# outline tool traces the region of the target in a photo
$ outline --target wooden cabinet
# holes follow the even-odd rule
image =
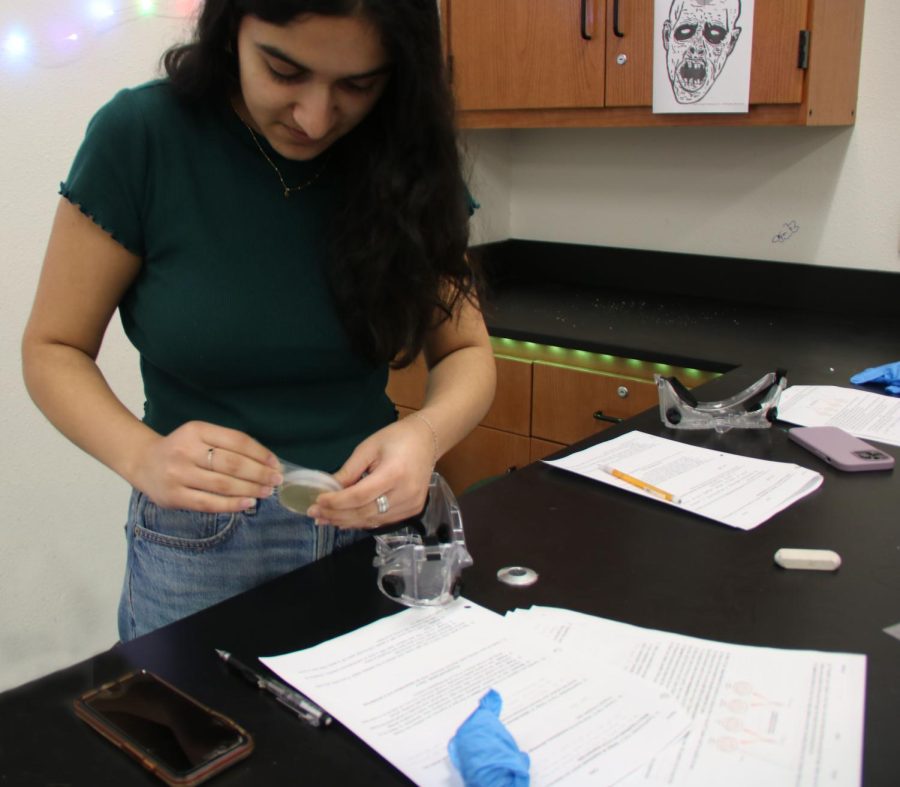
[[[459,494],[480,481],[526,465],[535,459],[532,455],[532,446],[527,436],[486,426],[483,421],[465,440],[445,454],[438,463],[437,469],[446,479],[455,493]],[[397,406],[401,419],[414,412],[414,408]],[[554,445],[550,453],[562,447]]]
[[[481,423],[465,440],[445,454],[436,467],[447,480],[454,492],[458,494],[480,480],[526,465],[531,461],[530,427],[532,412],[532,368],[530,362],[502,357],[497,359],[497,383],[494,401]],[[421,357],[407,369],[391,371],[387,391],[402,417],[422,406],[428,374],[424,361]]]
[[[864,0],[755,0],[749,114],[653,114],[651,110],[654,39],[654,0],[441,0],[447,54],[462,127],[476,128],[505,127],[679,125],[848,125],[854,123],[860,58]]]
[[[438,464],[438,469],[447,480],[454,492],[458,495],[478,482],[527,465],[531,460],[529,438],[525,436],[490,428],[480,425],[461,443],[445,455]]]
[[[603,106],[604,84],[604,44],[602,36],[587,40],[581,36],[581,10],[579,2],[549,2],[545,0],[452,0],[448,5],[449,41],[452,64],[452,76],[459,110],[526,109],[592,107]],[[587,28],[594,32],[594,1],[586,3]]]
[[[537,361],[533,366],[533,398],[532,435],[537,438],[564,444],[571,444],[656,405],[658,400],[655,382],[605,374],[592,371],[556,366]]]
[[[799,105],[802,101],[804,68],[798,67],[801,31],[808,29],[807,0],[757,0],[754,16],[753,46],[751,60],[750,103],[754,105],[777,104]],[[612,16],[607,31],[609,43],[606,61],[606,96],[604,105],[609,107],[652,106],[652,71],[654,39],[654,0],[622,0],[618,3],[610,1],[611,15],[618,4],[618,24]]]
[[[457,495],[481,480],[510,471],[542,458],[631,416],[657,405],[657,394],[653,376],[656,371],[677,377],[690,388],[715,377],[717,373],[665,366],[582,351],[494,337],[492,341],[497,365],[497,389],[492,407],[479,426],[464,440],[441,458],[437,467]],[[403,417],[422,405],[427,377],[425,365],[421,358],[406,369],[391,371],[387,392]]]

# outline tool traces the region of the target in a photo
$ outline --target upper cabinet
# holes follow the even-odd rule
[[[652,114],[654,29],[654,0],[440,0],[444,23],[445,45],[462,128],[688,125],[849,125],[854,123],[860,58],[864,0],[759,0],[755,2],[749,113],[732,114]]]

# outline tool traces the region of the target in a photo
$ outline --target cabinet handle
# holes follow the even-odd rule
[[[593,413],[593,417],[595,420],[617,424],[622,422],[626,419],[623,418],[605,415],[602,411],[599,410]]]
[[[613,7],[613,32],[615,36],[620,38],[624,37],[624,33],[619,30],[619,0],[614,0]]]
[[[581,0],[581,37],[585,40],[589,41],[592,40],[592,36],[587,32],[587,6],[588,0]]]

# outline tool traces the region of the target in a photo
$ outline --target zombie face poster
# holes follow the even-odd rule
[[[653,112],[661,113],[747,112],[748,108],[753,22],[754,0],[655,0]]]

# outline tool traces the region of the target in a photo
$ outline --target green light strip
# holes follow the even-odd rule
[[[694,368],[674,367],[668,363],[653,362],[632,358],[624,358],[602,353],[597,353],[581,349],[542,344],[526,340],[518,340],[505,337],[491,336],[491,342],[496,356],[517,361],[538,361],[551,364],[555,366],[602,373],[601,369],[590,369],[591,364],[601,367],[615,365],[626,366],[635,371],[651,371],[664,375],[669,375],[676,371],[692,378],[705,376],[718,377],[719,373],[702,371]],[[618,373],[612,369],[613,374]]]

